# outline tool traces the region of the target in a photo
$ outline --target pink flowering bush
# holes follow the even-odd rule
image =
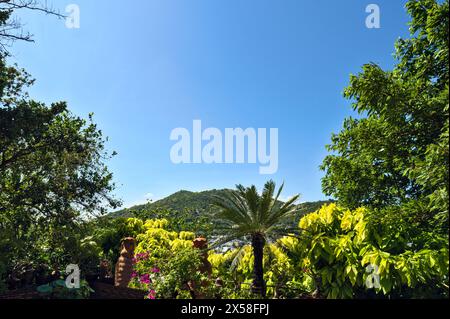
[[[193,247],[192,239],[196,236],[192,233],[186,232],[179,233],[167,230],[168,224],[166,220],[149,220],[144,223],[145,233],[137,236],[138,244],[136,248],[136,253],[133,259],[134,269],[129,287],[145,290],[148,292],[146,299],[186,298],[190,298],[188,282],[196,283],[202,281],[202,274],[198,272],[201,264],[200,252]]]
[[[190,298],[189,284],[201,289],[202,284],[206,279],[203,274],[198,271],[201,261],[199,251],[192,247],[190,248],[184,248],[167,254],[164,259],[158,258],[154,258],[150,252],[143,255],[137,254],[134,260],[134,270],[132,277],[131,287],[149,291],[145,299],[154,299],[158,298],[162,299],[179,298]]]
[[[160,269],[152,264],[155,262],[155,258],[151,258],[150,252],[136,254],[133,260],[133,266],[134,270],[132,274],[132,280],[129,286],[131,287],[140,289],[148,291],[148,296],[147,294],[146,299],[156,299],[156,292],[154,288],[154,283],[158,281],[157,277],[160,273]]]

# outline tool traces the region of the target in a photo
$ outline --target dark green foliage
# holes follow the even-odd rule
[[[91,240],[96,243],[101,251],[101,256],[105,259],[109,261],[111,265],[115,264],[120,254],[120,247],[122,239],[129,237],[135,237],[139,234],[141,230],[128,223],[126,218],[112,218],[105,216],[93,220],[89,222],[89,228],[91,229],[90,236]]]
[[[111,174],[103,162],[110,157],[104,150],[104,140],[102,133],[92,121],[92,115],[86,120],[72,114],[63,101],[48,105],[30,99],[25,88],[33,83],[33,79],[24,71],[15,66],[8,66],[6,62],[7,54],[3,40],[5,34],[0,35],[0,234],[0,281],[8,272],[10,281],[16,282],[17,269],[43,267],[49,270],[65,266],[70,263],[82,262],[90,267],[92,258],[88,253],[85,257],[82,239],[85,228],[83,220],[87,217],[103,213],[108,209],[117,207],[118,201],[108,194],[114,187]],[[4,10],[0,8],[0,31],[11,25],[10,10]],[[1,5],[11,6],[13,2],[7,1]],[[33,6],[39,4],[29,2]]]
[[[192,214],[192,218],[196,218],[201,214],[212,214],[216,209],[213,205],[213,200],[214,196],[223,194],[227,190],[211,190],[199,192],[193,192],[182,190],[155,202],[151,202],[147,204],[141,205],[111,213],[110,216],[115,217],[135,217],[137,213],[145,211],[148,212],[160,209],[163,209],[180,212],[187,210]]]
[[[64,103],[57,103],[49,107],[33,101],[23,101],[14,105],[0,108],[0,201],[0,228],[9,240],[1,244],[9,246],[8,251],[24,257],[36,250],[43,250],[48,244],[55,255],[48,258],[51,264],[58,264],[70,258],[73,237],[77,232],[78,224],[81,214],[93,214],[105,212],[108,204],[113,207],[118,203],[107,194],[113,189],[112,176],[102,162],[105,157],[101,133],[92,122],[88,124],[85,120],[74,116],[68,112]],[[63,256],[57,253],[59,250]]]
[[[344,96],[353,102],[353,107],[362,117],[358,119],[351,118],[345,119],[343,131],[332,136],[332,143],[327,149],[334,154],[325,157],[322,167],[326,174],[322,181],[324,192],[338,199],[340,203],[353,208],[363,205],[379,208],[415,200],[430,204],[428,209],[439,215],[440,225],[444,225],[448,219],[448,106],[449,102],[448,55],[448,23],[449,5],[447,0],[439,4],[433,0],[416,0],[408,2],[407,8],[412,17],[411,29],[411,38],[398,40],[396,44],[396,55],[398,62],[393,71],[385,71],[375,64],[366,64],[360,74],[351,76],[350,85],[346,88]]]

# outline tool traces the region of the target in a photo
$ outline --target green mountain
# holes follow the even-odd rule
[[[130,208],[124,209],[112,213],[108,216],[115,217],[133,217],[141,213],[164,209],[173,212],[179,212],[188,211],[191,217],[195,218],[203,216],[207,217],[211,217],[214,213],[216,209],[213,204],[213,195],[222,195],[228,190],[224,189],[218,190],[217,189],[199,192],[193,192],[182,190],[160,200],[141,205],[134,206]],[[295,219],[295,223],[299,220],[301,216],[319,209],[322,205],[332,202],[328,200],[324,201],[306,202],[299,205],[299,212]]]

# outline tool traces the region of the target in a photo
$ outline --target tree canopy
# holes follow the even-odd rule
[[[448,177],[449,163],[448,136],[449,74],[448,64],[449,38],[448,28],[449,1],[439,3],[433,0],[412,0],[407,3],[406,7],[412,18],[410,25],[411,38],[399,39],[396,44],[396,54],[397,64],[393,70],[387,71],[372,63],[364,65],[361,72],[350,77],[350,83],[344,92],[344,96],[352,101],[353,109],[359,113],[359,118],[347,118],[344,122],[343,129],[337,134],[333,134],[331,142],[327,147],[331,154],[325,158],[321,167],[326,173],[322,183],[325,194],[333,196],[341,203],[353,208],[363,205],[378,208],[401,204],[411,200],[427,201],[431,210],[440,215],[441,222],[448,220]]]
[[[35,82],[30,75],[15,65],[8,65],[7,60],[8,52],[0,50],[0,231],[2,235],[0,247],[3,253],[0,259],[0,276],[3,268],[13,267],[14,259],[10,256],[19,256],[23,259],[32,258],[39,261],[40,252],[50,247],[56,252],[59,246],[66,256],[70,255],[72,249],[67,249],[67,243],[73,241],[80,218],[92,214],[105,213],[109,207],[115,208],[119,202],[109,194],[114,187],[112,176],[105,164],[105,160],[111,156],[105,150],[105,138],[92,120],[91,113],[88,120],[71,114],[65,102],[56,102],[49,105],[31,99],[26,92],[27,87]],[[35,1],[2,1],[0,3],[0,47],[5,48],[12,34],[5,31],[20,26],[10,20],[14,10],[24,8],[38,8],[39,3]],[[51,256],[42,261],[52,264],[61,261],[60,256]]]

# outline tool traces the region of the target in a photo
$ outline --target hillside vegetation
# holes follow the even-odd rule
[[[157,201],[141,205],[137,205],[110,213],[109,216],[117,218],[120,217],[135,217],[136,215],[149,214],[157,214],[158,211],[167,210],[173,213],[187,211],[193,218],[201,216],[210,216],[214,214],[217,209],[213,202],[214,196],[221,196],[230,190],[224,189],[214,189],[200,192],[193,192],[185,190],[182,190]],[[307,202],[299,204],[299,212],[295,219],[299,220],[301,216],[315,211],[324,205],[333,202],[330,200]],[[155,216],[147,216],[151,218]]]

